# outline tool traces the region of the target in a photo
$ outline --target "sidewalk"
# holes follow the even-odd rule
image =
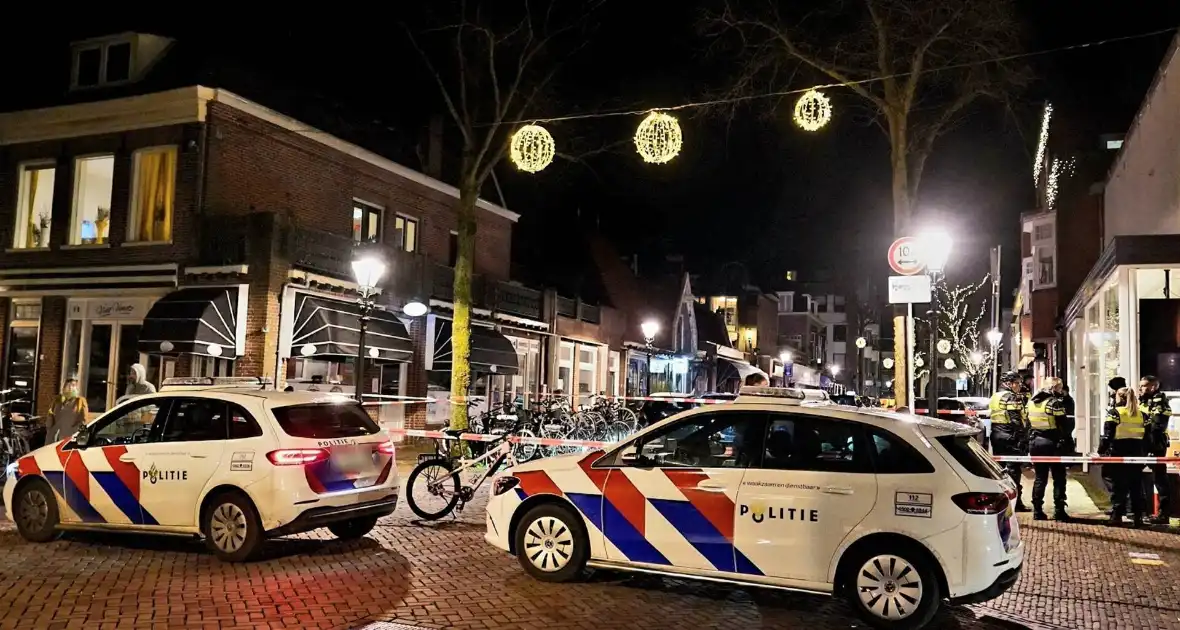
[[[1066,491],[1066,504],[1068,513],[1075,516],[1101,516],[1104,512],[1092,500],[1083,484],[1070,474],[1067,478]],[[1022,481],[1022,500],[1030,509],[1033,505],[1032,494],[1034,479],[1031,469],[1025,471]],[[1053,485],[1050,479],[1045,495],[1044,508],[1047,513],[1052,514],[1052,499]]]

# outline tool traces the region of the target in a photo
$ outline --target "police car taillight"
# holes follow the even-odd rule
[[[316,448],[317,449],[281,449],[267,453],[267,457],[270,462],[277,466],[289,466],[315,464],[327,460],[329,456],[328,450]]]
[[[957,494],[952,496],[952,501],[968,514],[979,514],[986,515],[1003,513],[1009,505],[1009,499],[1006,493],[984,493],[974,492]]]
[[[395,453],[395,447],[392,441],[386,441],[378,446],[376,450],[380,453],[386,455],[393,456]]]

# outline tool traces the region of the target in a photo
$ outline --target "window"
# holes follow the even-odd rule
[[[450,231],[448,241],[448,266],[453,268],[457,265],[459,243],[458,242],[458,233],[455,231]]]
[[[833,328],[833,342],[847,342],[847,325],[834,325]]]
[[[131,42],[125,40],[102,43],[75,50],[73,88],[86,88],[125,82],[131,79],[133,50]]]
[[[48,247],[52,217],[53,194],[55,179],[55,165],[51,163],[22,165],[19,170],[19,185],[18,204],[15,215],[14,236],[12,247],[19,249]]]
[[[131,210],[128,223],[128,242],[170,242],[174,210],[176,172],[177,166],[177,147],[171,147],[145,149],[135,152],[133,159],[133,175],[131,201]]]
[[[764,414],[756,412],[717,412],[697,414],[647,436],[634,443],[634,450],[629,447],[620,452],[620,459],[615,465],[678,467],[739,468],[757,467],[760,463],[761,445],[764,427]]]
[[[765,453],[761,467],[767,469],[852,473],[866,473],[872,471],[862,444],[862,435],[859,424],[824,418],[778,414],[772,416],[765,443]]]
[[[229,416],[228,439],[242,439],[256,437],[263,435],[261,428],[250,414],[238,405],[231,403],[227,403]]]
[[[1042,223],[1044,224],[1039,224],[1034,227],[1034,240],[1038,241],[1051,240],[1053,237],[1053,225],[1049,223]]]
[[[169,399],[154,398],[144,401],[133,401],[116,410],[112,415],[92,426],[89,446],[123,445],[148,442],[150,432],[157,417],[165,417],[160,415],[161,409],[167,410]]]
[[[558,362],[558,378],[554,388],[568,394],[568,388],[573,385],[572,379],[572,375],[574,348],[574,344],[567,342],[560,342]]]
[[[597,392],[596,385],[598,348],[595,346],[579,345],[578,350],[579,362],[578,381],[577,385],[579,394],[593,394]]]
[[[113,155],[77,158],[75,162],[75,177],[71,232],[69,243],[73,245],[106,243],[108,236],[115,159]]]
[[[203,356],[193,356],[192,360],[193,364],[191,372],[191,376],[210,377],[226,377],[233,376],[233,360],[227,359]]]
[[[227,407],[225,401],[209,398],[185,398],[174,401],[162,427],[153,427],[152,442],[182,442],[224,440],[227,436]]]
[[[867,430],[870,440],[870,453],[873,459],[874,469],[877,474],[923,474],[935,472],[933,467],[927,459],[902,439],[888,431],[870,426]]]
[[[394,232],[395,230],[393,245],[397,248],[407,252],[413,252],[417,251],[418,220],[399,215],[395,218]],[[458,249],[456,240],[456,257]]]
[[[965,469],[970,473],[976,476],[989,479],[1001,480],[1005,478],[1006,474],[977,441],[968,436],[952,436],[937,437],[936,439],[951,456]]]
[[[291,437],[322,439],[331,439],[372,435],[381,430],[358,403],[324,403],[281,407],[276,408],[272,411],[282,430]]]
[[[380,230],[381,208],[358,201],[354,201],[352,215],[352,239],[357,242],[378,242],[380,238]]]
[[[845,303],[843,298],[835,298],[833,304],[833,312],[838,313],[845,313]]]

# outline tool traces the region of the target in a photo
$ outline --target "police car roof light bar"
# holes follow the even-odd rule
[[[164,379],[161,387],[256,387],[263,389],[274,383],[271,379],[264,377],[173,377]]]
[[[742,386],[739,392],[739,398],[744,397],[771,398],[787,401],[810,402],[828,401],[828,394],[822,390],[813,390],[797,388]]]

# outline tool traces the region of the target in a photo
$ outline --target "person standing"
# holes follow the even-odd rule
[[[992,428],[991,440],[993,453],[997,455],[1022,456],[1027,453],[1027,421],[1024,397],[1017,391],[1021,388],[1022,380],[1018,373],[1009,371],[1000,378],[1000,390],[993,393],[989,405],[989,412]],[[1029,512],[1028,507],[1023,503],[1022,494],[1021,463],[1009,462],[1003,465],[1016,487],[1017,493],[1016,512]]]
[[[86,399],[79,394],[78,380],[72,377],[67,379],[59,396],[49,410],[45,441],[49,444],[68,439],[84,426],[87,418],[88,410]]]
[[[142,364],[136,363],[130,366],[129,380],[125,391],[124,398],[129,397],[156,393],[156,388],[146,377],[146,369]]]
[[[1029,451],[1030,456],[1058,456],[1072,453],[1071,435],[1073,430],[1072,421],[1066,413],[1062,380],[1055,377],[1046,378],[1040,391],[1033,395],[1027,406],[1030,430]],[[1033,466],[1035,474],[1032,496],[1034,520],[1047,520],[1048,516],[1043,509],[1044,498],[1050,474],[1053,482],[1054,521],[1069,521],[1066,511],[1066,469],[1064,463],[1035,462]]]
[[[1116,391],[1114,405],[1109,410],[1105,419],[1102,437],[1099,448],[1099,455],[1117,457],[1139,457],[1143,455],[1143,443],[1148,420],[1140,407],[1135,391],[1124,387]],[[1110,523],[1121,523],[1122,517],[1126,515],[1129,501],[1134,527],[1142,524],[1145,510],[1141,469],[1143,464],[1115,464],[1110,466],[1114,489],[1111,497],[1112,507]]]
[[[1115,394],[1118,390],[1127,386],[1125,378],[1120,376],[1112,377],[1108,382],[1108,406],[1113,408],[1115,401]],[[1102,465],[1100,473],[1105,488],[1109,494],[1113,494],[1114,490],[1113,478],[1112,474],[1113,466]],[[1109,516],[1113,510],[1109,510],[1105,513]]]
[[[1166,457],[1170,441],[1168,431],[1171,412],[1167,397],[1160,389],[1159,381],[1155,376],[1147,375],[1140,380],[1139,387],[1140,404],[1149,425],[1145,432],[1144,441],[1144,450],[1146,455],[1157,457]],[[1166,464],[1152,464],[1150,468],[1155,489],[1159,499],[1159,512],[1150,519],[1153,524],[1169,524],[1172,511],[1172,490]]]

